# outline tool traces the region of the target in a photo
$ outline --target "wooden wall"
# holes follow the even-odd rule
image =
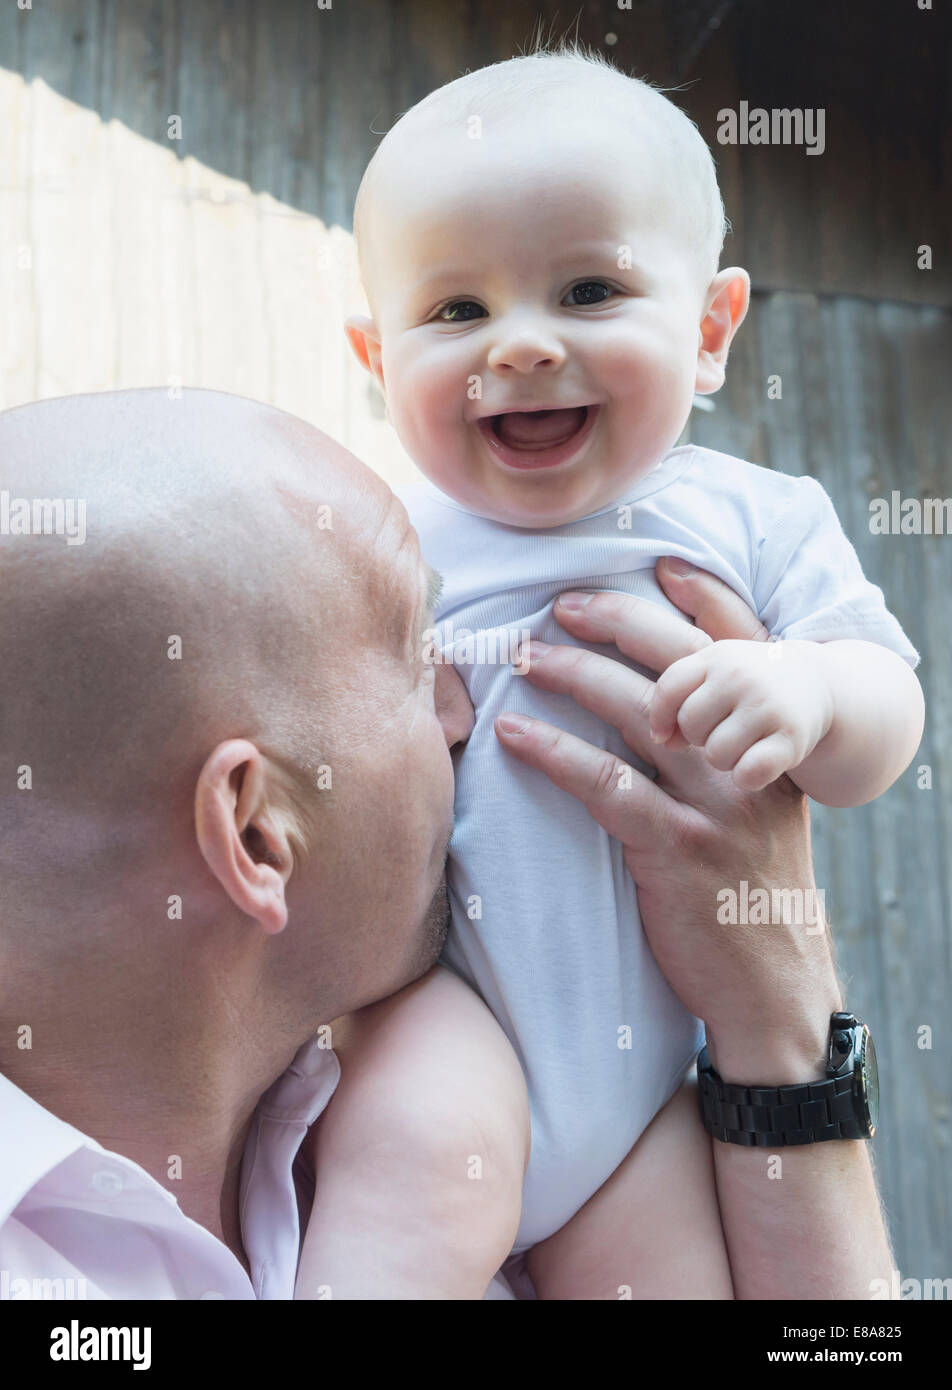
[[[915,0],[626,0],[591,0],[573,9],[553,0],[329,0],[330,9],[308,0],[37,0],[28,12],[9,0],[0,5],[0,67],[46,81],[53,90],[167,147],[169,114],[182,116],[182,138],[174,150],[326,222],[349,228],[353,192],[378,136],[421,95],[465,70],[509,56],[528,43],[538,23],[548,34],[576,33],[626,69],[671,87],[716,152],[726,206],[735,228],[729,260],[749,267],[756,286],[949,304],[952,300],[952,184],[951,9],[941,0],[924,12]],[[794,147],[718,145],[718,111],[743,102],[761,108],[823,108],[827,147],[820,157]],[[934,270],[916,269],[916,247],[933,246]]]
[[[951,496],[952,340],[949,215],[949,85],[939,66],[949,7],[922,13],[912,0],[856,5],[851,1],[633,0],[630,11],[596,0],[579,13],[579,35],[659,83],[688,83],[677,97],[713,141],[718,109],[739,103],[827,107],[827,154],[811,158],[796,148],[718,148],[724,196],[736,229],[726,259],[750,268],[756,293],[713,413],[694,413],[688,432],[701,443],[825,483],[864,562],[921,651],[930,719],[915,767],[870,809],[815,813],[818,882],[825,888],[851,1004],[868,1018],[879,1043],[884,1081],[883,1127],[876,1149],[902,1273],[922,1278],[950,1275],[950,905],[952,898],[948,788],[952,780],[951,537],[871,536],[867,501],[873,496]],[[0,408],[68,392],[161,383],[216,387],[272,402],[320,425],[393,481],[412,471],[341,334],[344,315],[362,306],[349,231],[353,193],[379,132],[435,84],[518,50],[539,16],[560,33],[576,16],[556,6],[485,0],[334,0],[329,11],[305,0],[37,0],[31,11],[0,3]],[[934,270],[915,270],[915,246],[934,246]],[[916,1047],[921,1025],[934,1029],[932,1051]],[[182,141],[168,140],[169,116],[181,116]],[[781,376],[782,399],[768,398],[767,377]],[[931,769],[931,790],[917,787],[917,766]]]

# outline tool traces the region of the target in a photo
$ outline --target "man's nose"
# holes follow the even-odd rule
[[[472,731],[474,724],[474,711],[463,681],[451,663],[436,664],[434,697],[437,716],[442,726],[448,749],[452,750],[458,744],[465,743]]]
[[[524,322],[500,333],[488,355],[488,364],[492,370],[502,374],[517,373],[529,373],[539,370],[553,371],[561,367],[566,359],[565,348],[557,336],[540,319],[530,323]]]

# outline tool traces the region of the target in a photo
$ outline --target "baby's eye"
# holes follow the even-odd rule
[[[579,306],[593,304],[602,302],[614,293],[613,288],[604,282],[596,281],[583,281],[573,286],[568,293],[563,303],[567,303],[572,306]]]
[[[482,306],[473,301],[460,300],[452,302],[444,306],[438,313],[437,317],[443,321],[452,322],[462,322],[471,320],[485,315],[485,311]]]

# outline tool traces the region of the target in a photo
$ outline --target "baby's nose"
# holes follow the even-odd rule
[[[555,370],[562,366],[566,357],[565,349],[561,342],[552,335],[540,330],[525,330],[499,338],[489,352],[488,362],[491,369],[504,374],[514,372],[529,373],[539,370]]]

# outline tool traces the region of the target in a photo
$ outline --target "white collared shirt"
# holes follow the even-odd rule
[[[336,1055],[313,1038],[300,1049],[289,1069],[265,1092],[253,1116],[240,1174],[239,1207],[243,1243],[252,1277],[223,1242],[182,1212],[175,1196],[132,1160],[111,1151],[54,1115],[0,1074],[0,1299],[292,1299],[300,1249],[300,1228],[293,1165],[306,1129],[321,1114],[337,1086],[341,1071]]]

